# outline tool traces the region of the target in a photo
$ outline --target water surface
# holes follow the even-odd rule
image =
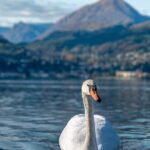
[[[69,119],[73,116],[77,114],[83,113],[83,107],[80,89],[82,81],[74,80],[63,80],[61,81],[0,81],[0,149],[7,150],[59,150],[58,140],[61,132]],[[117,131],[119,135],[121,143],[121,149],[126,150],[146,150],[150,149],[150,81],[138,80],[106,80],[102,79],[97,81],[99,91],[103,101],[101,104],[94,103],[95,113],[105,116],[112,124]]]

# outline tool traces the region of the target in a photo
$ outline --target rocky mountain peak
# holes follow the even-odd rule
[[[123,0],[99,0],[99,1],[93,4],[85,6],[86,7],[81,8],[78,10],[63,18],[59,21],[51,28],[44,33],[44,34],[40,36],[41,39],[44,38],[53,32],[58,31],[82,31],[80,30],[91,31],[98,30],[104,28],[106,28],[118,25],[122,25],[126,26],[130,24],[133,24],[146,21],[147,20],[149,20],[149,18],[141,15],[141,14]]]

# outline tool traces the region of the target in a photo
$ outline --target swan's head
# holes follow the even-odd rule
[[[89,80],[84,81],[82,85],[82,93],[83,93],[88,96],[90,96],[97,102],[101,102],[101,99],[98,93],[96,84],[95,84],[94,80],[89,79]]]

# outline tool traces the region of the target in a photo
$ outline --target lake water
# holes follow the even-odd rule
[[[0,149],[3,150],[59,150],[58,140],[61,132],[69,119],[76,114],[83,113],[83,107],[80,89],[82,81],[64,80],[62,81],[0,81]],[[120,150],[150,150],[150,81],[138,80],[109,80],[99,79],[97,83],[103,102],[100,104],[94,103],[95,113],[105,116],[112,124],[119,134],[121,145]]]

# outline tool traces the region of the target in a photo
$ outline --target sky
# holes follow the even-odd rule
[[[29,23],[40,22],[38,23],[47,22],[55,22],[59,20],[61,18],[74,11],[87,4],[93,3],[97,1],[99,0],[96,0],[49,0],[0,0],[0,26],[11,26],[15,23],[20,22],[25,22]],[[150,4],[148,1],[150,0],[124,0],[133,6],[135,8],[141,13],[150,16]]]

